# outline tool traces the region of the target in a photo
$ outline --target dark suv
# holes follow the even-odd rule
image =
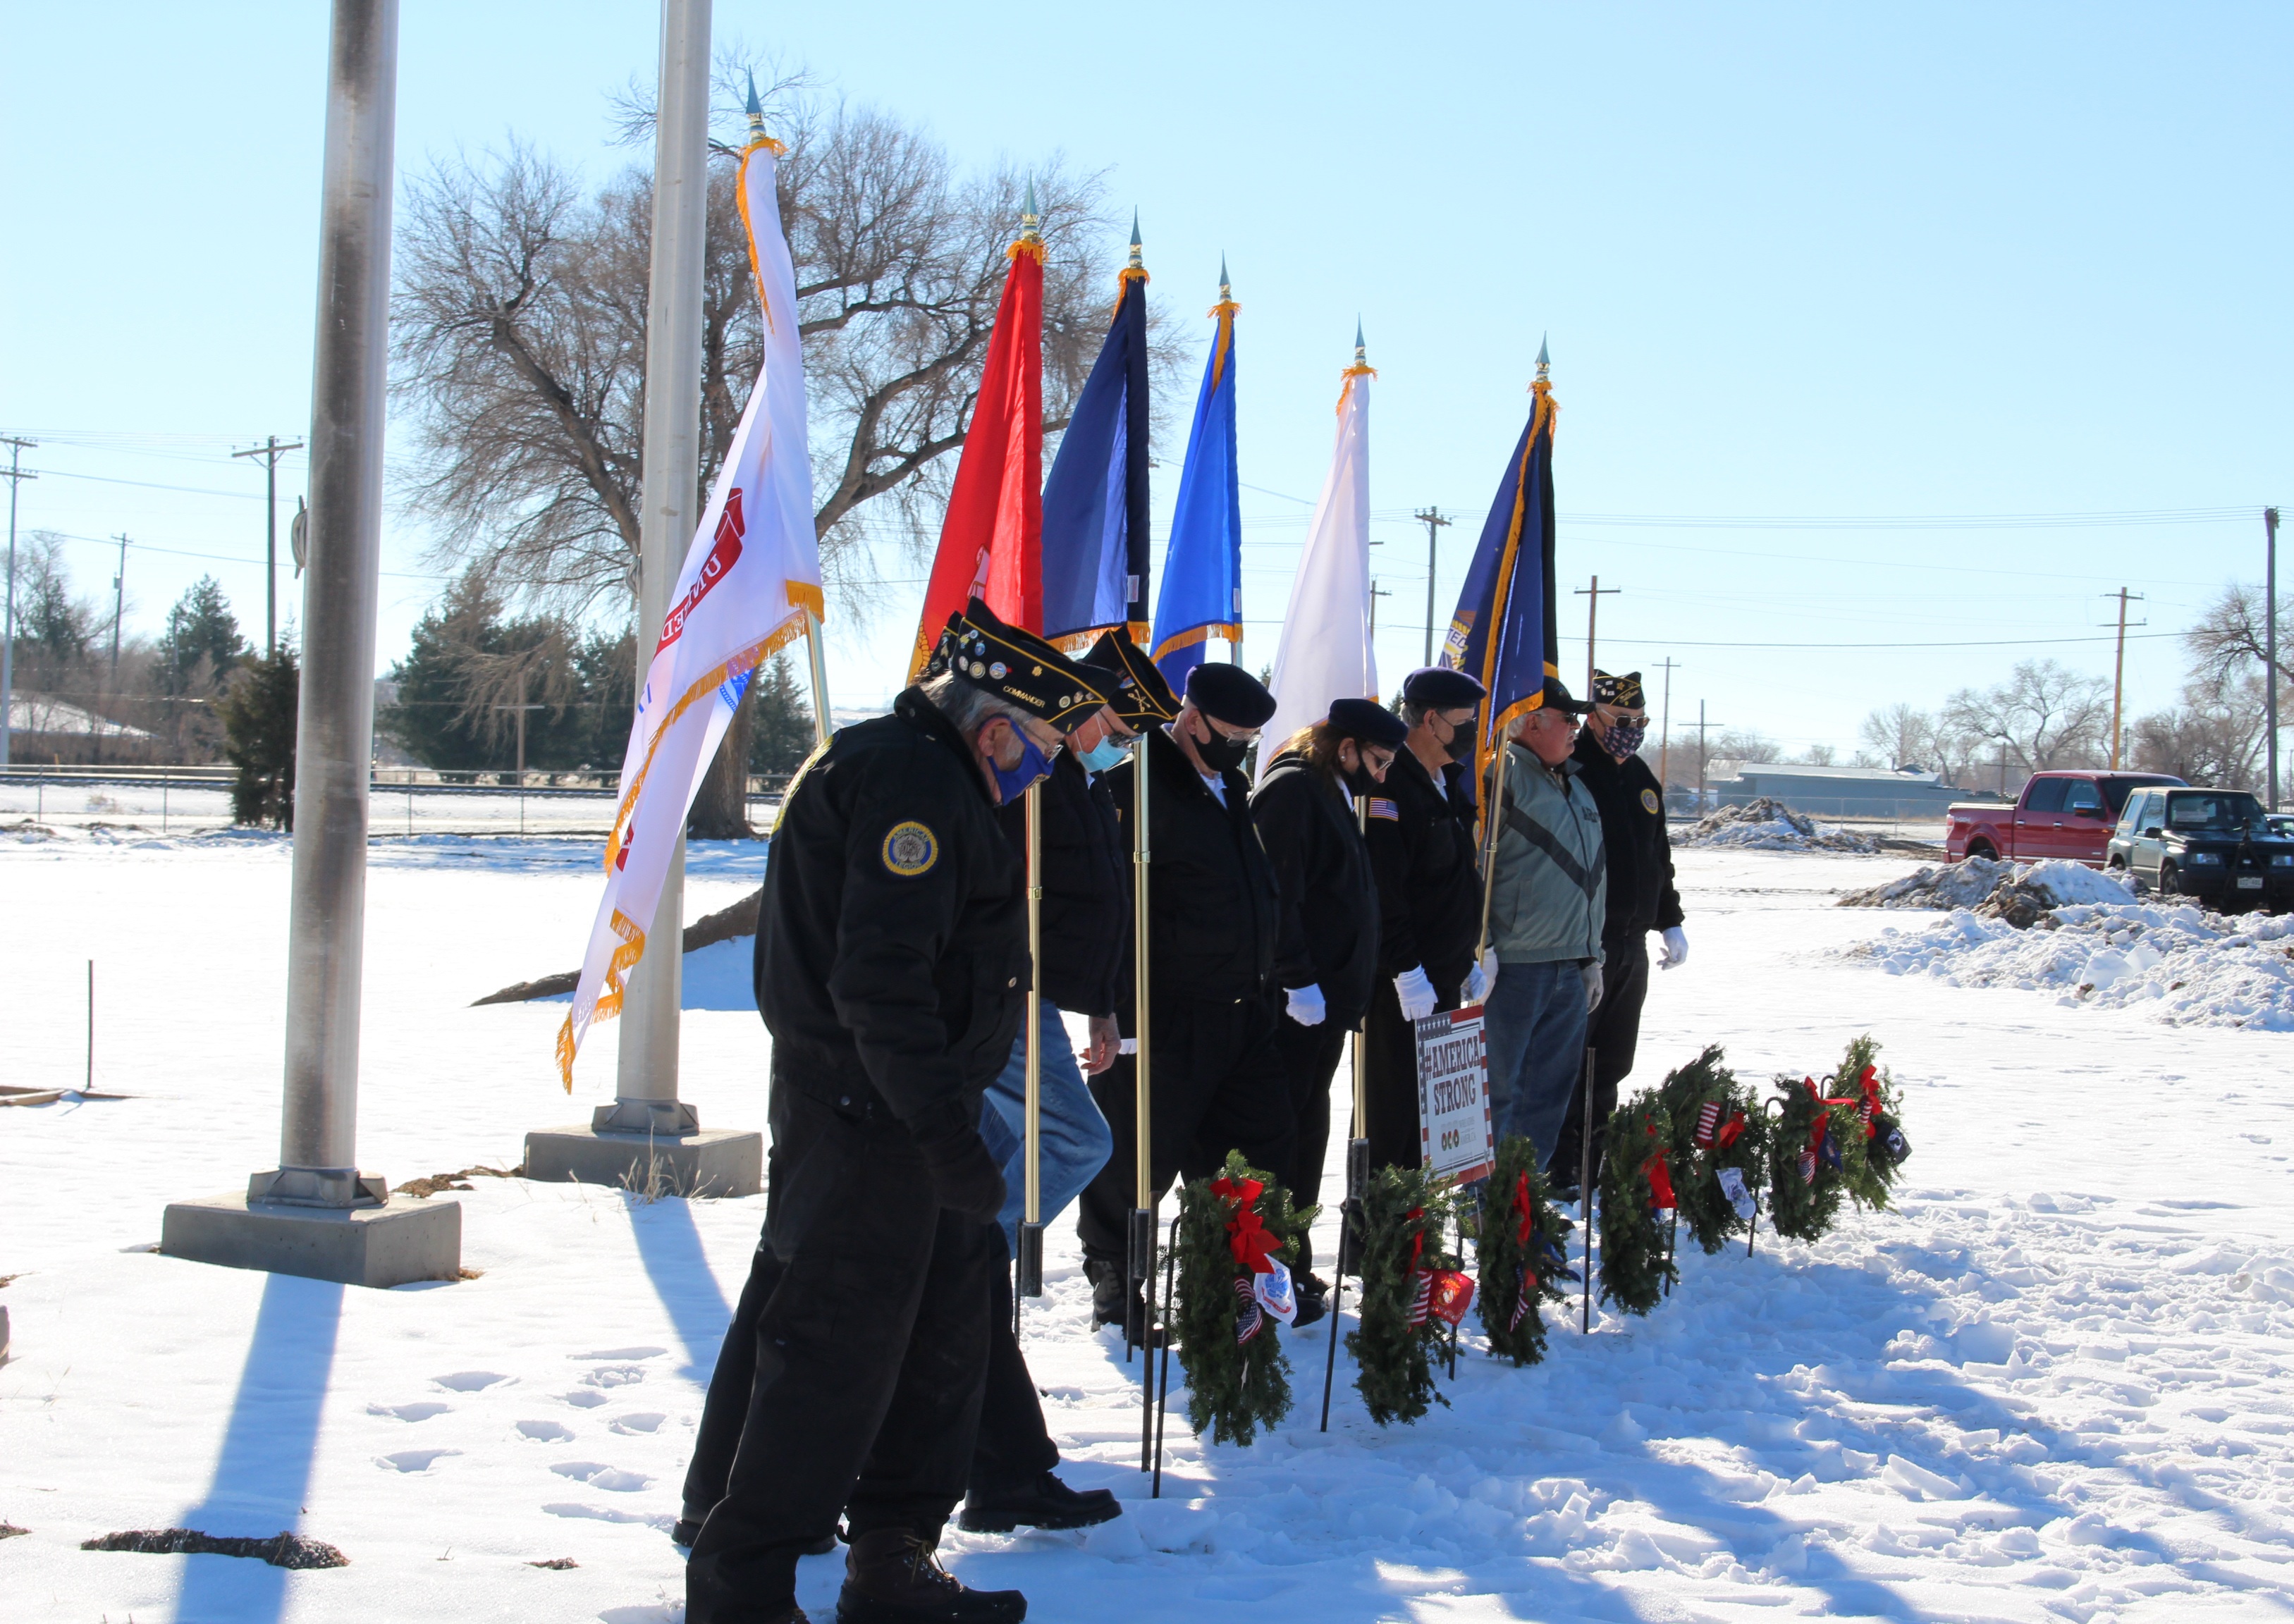
[[[2275,912],[2294,907],[2294,839],[2277,833],[2257,797],[2245,792],[2154,787],[2136,790],[2129,798],[2108,846],[2106,867],[2131,874],[2137,888],[2200,898],[2225,913],[2258,906]]]

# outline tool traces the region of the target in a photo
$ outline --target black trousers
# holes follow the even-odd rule
[[[1294,1205],[1300,1209],[1318,1204],[1331,1125],[1334,1076],[1350,1028],[1328,1019],[1315,1027],[1304,1026],[1283,1016],[1278,1019],[1275,1044],[1279,1068],[1285,1083],[1293,1117],[1295,1146],[1289,1167],[1274,1171],[1292,1193]],[[1304,1244],[1297,1272],[1302,1274],[1313,1265],[1311,1238]]]
[[[1403,1017],[1396,989],[1390,978],[1380,977],[1375,988],[1368,1021],[1366,1093],[1368,1097],[1370,1157],[1372,1171],[1383,1166],[1416,1167],[1422,1163],[1415,1025]],[[1437,1011],[1458,1009],[1457,987],[1441,988],[1437,983]]]
[[[1150,1035],[1152,1071],[1151,1169],[1158,1198],[1177,1175],[1191,1180],[1216,1173],[1230,1149],[1240,1150],[1252,1165],[1272,1172],[1291,1167],[1296,1139],[1289,1095],[1281,1071],[1275,1035],[1281,1004],[1273,997],[1253,997],[1232,1003],[1168,999],[1155,1002]],[[1127,1253],[1127,1214],[1135,1207],[1136,1153],[1135,1058],[1123,1057],[1089,1084],[1114,1134],[1113,1154],[1079,1198],[1078,1230],[1086,1259],[1125,1263]]]
[[[992,1226],[997,1263],[990,1276],[988,1350],[978,1432],[969,1474],[970,1490],[986,1492],[1025,1484],[1059,1466],[1059,1453],[1045,1427],[1039,1396],[1013,1327],[1013,1284],[1006,1245],[1000,1226]]]
[[[1604,937],[1603,997],[1589,1021],[1587,1044],[1594,1050],[1592,1165],[1597,1178],[1606,1142],[1607,1125],[1617,1104],[1620,1085],[1635,1064],[1640,1019],[1648,983],[1649,969],[1646,931],[1631,931],[1619,938]],[[1554,1178],[1566,1184],[1574,1184],[1580,1169],[1585,1112],[1582,1069],[1550,1165]]]
[[[722,1461],[723,1495],[709,1508],[687,1564],[687,1624],[750,1624],[791,1607],[799,1548],[834,1531],[841,1512],[854,1533],[906,1526],[933,1540],[967,1484],[988,1352],[991,1278],[999,1246],[994,1225],[939,1208],[923,1161],[906,1129],[879,1107],[837,1108],[775,1077],[771,1168],[766,1232],[727,1341],[736,1353],[714,1372],[687,1495]],[[739,1433],[727,1463],[722,1442],[737,1408]]]

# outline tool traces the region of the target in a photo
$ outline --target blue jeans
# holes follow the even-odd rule
[[[1047,1003],[1041,1007],[1039,1132],[1040,1217],[1046,1224],[1074,1198],[1107,1162],[1114,1145],[1110,1130],[1087,1088],[1060,1011]],[[1025,1212],[1026,1035],[1022,1031],[1005,1066],[985,1094],[980,1131],[989,1153],[1002,1164],[1008,1196],[998,1219],[1015,1256],[1017,1230]]]
[[[1582,1069],[1588,1014],[1582,974],[1574,960],[1503,964],[1486,1003],[1486,1041],[1493,1121],[1501,1138],[1509,1133],[1525,1134],[1536,1148],[1542,1162],[1555,1149]],[[1570,1169],[1560,1173],[1568,1182]]]

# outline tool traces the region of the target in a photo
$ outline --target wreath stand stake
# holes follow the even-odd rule
[[[1369,1142],[1366,1138],[1353,1138],[1348,1141],[1346,1156],[1346,1196],[1340,1208],[1341,1224],[1330,1316],[1330,1344],[1326,1352],[1325,1384],[1319,1431],[1327,1433],[1333,1385],[1346,1269],[1350,1261],[1360,1266],[1355,1254],[1360,1245],[1354,1233],[1358,1219],[1360,1202],[1368,1176]],[[1358,1116],[1355,1126],[1363,1125]]]
[[[1173,1334],[1167,1326],[1160,1352],[1160,1371],[1155,1404],[1153,1467],[1151,1498],[1159,1499],[1168,1394],[1168,1376]],[[1168,1313],[1168,1305],[1175,1302],[1175,1276],[1181,1218],[1175,1214],[1172,1222],[1165,1255],[1164,1303]]]

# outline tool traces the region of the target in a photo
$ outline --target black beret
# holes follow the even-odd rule
[[[1402,692],[1405,700],[1440,710],[1481,705],[1486,692],[1480,681],[1464,672],[1449,667],[1433,666],[1413,670],[1404,680]]]
[[[1409,737],[1409,726],[1397,715],[1371,699],[1341,698],[1332,702],[1329,714],[1329,725],[1338,736],[1398,750]]]
[[[1161,671],[1123,631],[1110,630],[1103,634],[1080,662],[1095,675],[1103,670],[1112,678],[1113,690],[1108,702],[1133,729],[1175,718],[1179,705]]]
[[[1062,734],[1076,731],[1108,702],[1103,689],[1114,686],[1102,673],[1088,673],[1038,636],[1005,623],[976,597],[962,613],[953,613],[927,664],[927,676],[950,673],[1041,719]]]
[[[1185,699],[1209,718],[1233,727],[1259,728],[1273,716],[1277,707],[1274,697],[1242,668],[1232,664],[1204,662],[1194,667],[1187,676]]]

